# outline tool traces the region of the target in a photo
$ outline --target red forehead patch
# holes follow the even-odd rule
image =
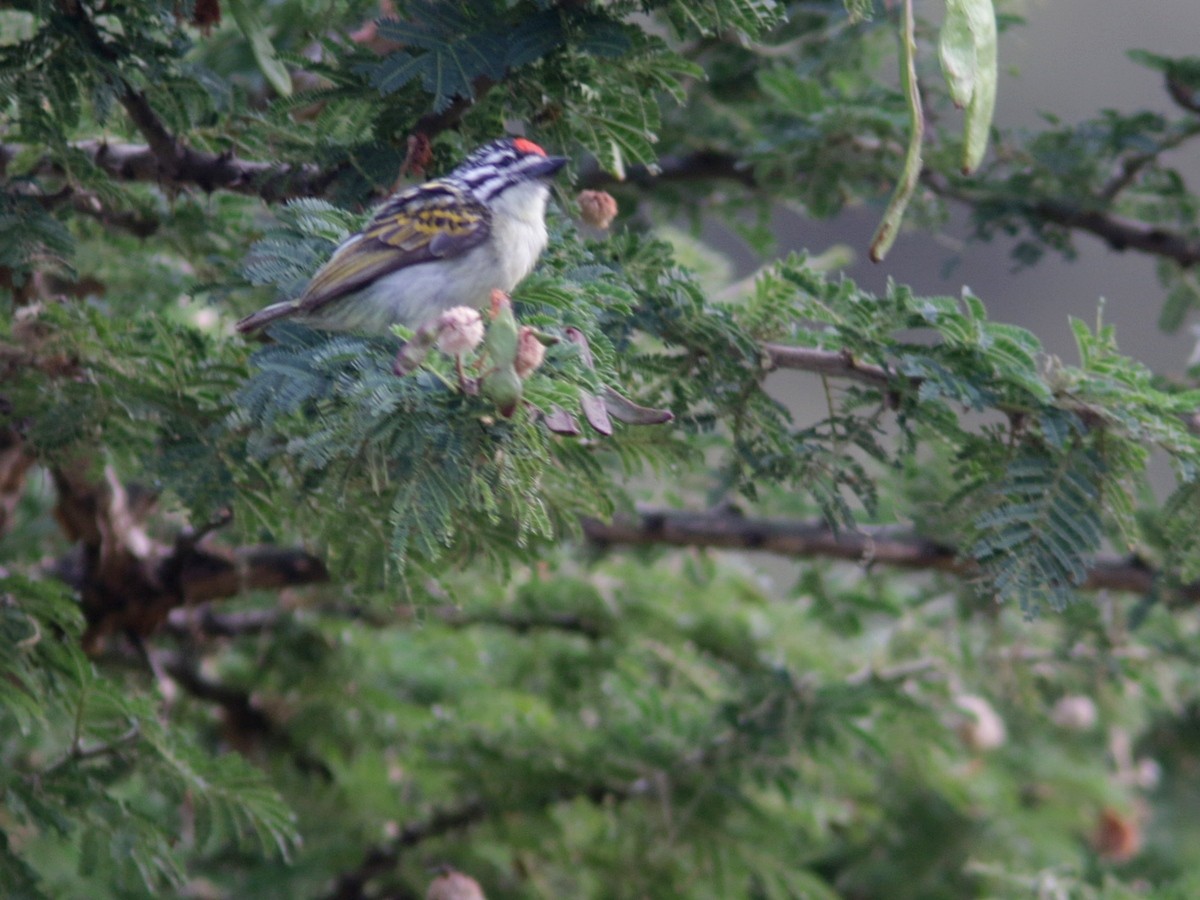
[[[542,156],[547,156],[546,152],[537,144],[525,138],[518,137],[514,139],[513,144],[515,149],[521,153],[530,154],[530,153]]]

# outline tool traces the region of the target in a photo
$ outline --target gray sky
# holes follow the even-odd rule
[[[859,260],[850,273],[862,286],[879,291],[889,276],[925,294],[957,294],[964,283],[985,300],[992,317],[1031,328],[1051,352],[1077,362],[1067,316],[1094,322],[1099,297],[1106,298],[1105,320],[1116,324],[1120,349],[1164,372],[1183,369],[1194,341],[1186,324],[1178,335],[1164,336],[1155,326],[1164,296],[1155,276],[1155,261],[1133,253],[1116,254],[1091,237],[1078,236],[1076,262],[1065,262],[1050,253],[1034,268],[1015,271],[1008,254],[1011,242],[966,246],[959,265],[945,278],[940,274],[959,234],[952,222],[940,238],[919,232],[903,233],[882,265],[867,263],[865,249],[881,212],[876,208],[854,211],[835,223],[790,222],[780,251],[806,247],[815,252],[840,241],[853,247]],[[1008,31],[1001,39],[997,124],[1002,128],[1037,128],[1042,110],[1072,124],[1108,107],[1124,112],[1147,108],[1178,115],[1162,87],[1161,75],[1130,62],[1125,52],[1136,47],[1165,55],[1200,54],[1200,3],[1195,0],[1027,0],[1027,24]],[[1170,158],[1195,188],[1200,178],[1200,146],[1193,144]]]

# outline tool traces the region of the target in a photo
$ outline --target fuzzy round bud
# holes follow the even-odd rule
[[[1125,862],[1136,856],[1141,848],[1142,838],[1140,824],[1135,816],[1106,807],[1100,813],[1093,834],[1093,843],[1099,855],[1106,860],[1118,863]]]
[[[957,729],[958,736],[971,751],[980,752],[996,749],[1004,744],[1007,736],[1004,721],[986,699],[972,695],[962,695],[956,698],[955,703],[966,715],[960,723]]]
[[[519,332],[517,353],[514,365],[518,376],[522,379],[526,378],[541,365],[545,357],[545,347],[533,328],[526,326],[522,326]]]
[[[605,191],[583,190],[577,197],[582,220],[589,225],[602,229],[607,229],[617,215],[618,207],[615,199]]]
[[[473,878],[460,872],[452,871],[445,871],[436,878],[431,883],[426,894],[426,900],[486,900],[479,884]]]
[[[1061,698],[1055,705],[1051,713],[1051,719],[1058,727],[1074,731],[1088,731],[1094,727],[1098,718],[1098,712],[1095,702],[1089,697],[1085,695],[1069,695]]]
[[[1162,767],[1156,760],[1148,758],[1142,758],[1137,761],[1134,771],[1134,783],[1139,787],[1146,790],[1152,790],[1160,784],[1162,777]]]
[[[482,318],[478,310],[467,306],[456,306],[443,313],[438,320],[437,348],[450,356],[459,357],[475,349],[483,341],[484,329]]]

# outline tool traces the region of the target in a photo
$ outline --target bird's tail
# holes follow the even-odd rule
[[[296,311],[298,307],[295,301],[283,301],[271,305],[236,322],[236,330],[241,333],[248,333],[256,331],[269,324],[279,319],[287,317]]]

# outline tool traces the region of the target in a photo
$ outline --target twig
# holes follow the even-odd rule
[[[185,147],[171,171],[163,169],[158,155],[148,145],[115,141],[86,140],[70,144],[71,148],[85,155],[90,162],[110,176],[123,181],[150,182],[175,188],[198,187],[206,192],[221,190],[260,197],[270,203],[303,196],[320,196],[326,192],[345,167],[337,165],[326,170],[312,164],[284,164],[245,160],[231,153],[216,154]],[[43,157],[29,170],[28,175],[63,175],[63,171],[50,157]],[[24,149],[18,145],[0,145],[0,169]]]
[[[796,558],[825,558],[914,570],[945,572],[969,579],[977,573],[972,561],[962,558],[955,548],[921,537],[904,528],[889,526],[865,526],[856,531],[833,531],[823,520],[773,520],[744,518],[727,512],[710,513],[646,510],[636,518],[604,523],[589,518],[583,522],[585,536],[601,547],[658,545],[682,547],[718,548],[769,553]],[[1106,589],[1145,595],[1154,589],[1160,573],[1136,557],[1093,556],[1080,590]],[[1174,592],[1190,602],[1200,601],[1200,581],[1174,587]]]
[[[251,589],[269,589],[324,582],[330,576],[320,559],[301,550],[270,547],[251,547],[222,552],[196,546],[203,533],[187,533],[172,546],[153,539],[143,527],[125,489],[110,466],[99,481],[91,477],[86,459],[64,462],[52,472],[58,495],[55,514],[68,540],[78,545],[78,553],[60,563],[54,571],[80,590],[88,625],[83,646],[92,651],[106,635],[124,633],[147,636],[163,623],[172,609],[189,604],[230,597]],[[220,518],[210,526],[220,527]]]
[[[429,112],[422,116],[411,130],[411,135],[423,135],[428,138],[432,138],[441,133],[456,127],[464,115],[474,104],[494,87],[495,82],[485,76],[478,76],[472,83],[473,97],[457,95],[442,112]]]
[[[1135,250],[1152,255],[1171,259],[1184,268],[1200,263],[1200,239],[1190,238],[1182,233],[1110,213],[1081,207],[1064,201],[1040,201],[1027,207],[1028,212],[1034,217],[1068,228],[1088,232],[1101,239],[1112,249],[1118,251]]]
[[[37,460],[25,446],[21,438],[14,430],[7,428],[0,428],[0,541],[12,525],[14,513],[23,495],[27,474]],[[6,412],[0,407],[0,413]]]
[[[748,162],[734,154],[716,150],[699,150],[685,155],[667,155],[660,158],[654,166],[638,165],[627,167],[625,181],[646,188],[662,183],[707,180],[728,180],[735,181],[750,189],[758,188],[759,184],[752,167]],[[580,171],[579,188],[598,188],[609,187],[621,183],[614,175],[603,169],[592,159]]]
[[[1200,263],[1200,240],[1175,231],[1150,224],[1086,205],[1089,198],[1083,197],[1077,200],[1041,200],[989,193],[979,190],[969,190],[952,185],[938,173],[927,169],[922,174],[922,183],[937,195],[973,207],[988,203],[1001,202],[1034,220],[1040,220],[1072,230],[1083,231],[1101,239],[1112,249],[1118,251],[1134,250],[1173,260],[1184,268]],[[1119,181],[1111,182],[1106,189],[1123,189]]]
[[[591,640],[598,640],[610,632],[598,622],[574,613],[551,613],[516,615],[501,612],[481,613],[466,612],[455,607],[444,607],[435,610],[434,615],[449,626],[457,628],[475,627],[481,625],[491,625],[509,629],[519,634],[543,630],[561,631],[578,634]]]
[[[128,731],[120,736],[110,741],[86,748],[76,741],[64,756],[40,772],[38,777],[43,778],[50,777],[70,764],[113,754],[140,738],[140,723],[133,721]]]
[[[1130,154],[1122,162],[1118,172],[1108,181],[1098,194],[1098,198],[1106,202],[1111,201],[1132,184],[1140,172],[1148,165],[1157,161],[1164,152],[1177,148],[1189,140],[1200,135],[1200,121],[1190,120],[1181,124],[1173,133],[1168,135],[1150,151]]]
[[[1060,200],[1023,200],[1007,198],[1031,217],[1095,235],[1117,251],[1130,249],[1173,260],[1185,267],[1200,263],[1200,241],[1180,232]],[[762,186],[751,166],[737,155],[716,151],[698,151],[682,156],[665,156],[656,167],[630,166],[626,181],[644,188],[667,182],[716,179],[735,181],[753,189]],[[983,192],[969,192],[952,186],[936,172],[928,169],[921,174],[921,183],[940,196],[975,207],[994,198]],[[618,183],[617,179],[594,164],[585,168],[580,179],[580,186],[590,188],[608,187]],[[1120,191],[1144,163],[1131,161],[1132,171],[1120,174],[1100,191],[1103,200],[1106,192]]]
[[[847,350],[835,351],[768,343],[763,345],[771,369],[794,369],[848,379],[883,390],[895,390],[904,378],[875,364],[858,362]],[[918,387],[921,382],[917,379],[907,379],[913,387]]]
[[[171,610],[163,629],[175,637],[186,638],[198,635],[209,637],[233,637],[259,634],[277,629],[291,616],[291,610],[276,608],[231,612],[217,612],[210,603],[188,606]],[[578,634],[591,640],[599,640],[610,632],[602,623],[574,613],[553,613],[518,615],[501,612],[472,613],[455,606],[448,605],[434,608],[427,613],[452,628],[465,628],[488,625],[509,629],[519,634],[542,630],[552,630]],[[315,615],[348,618],[379,626],[395,624],[396,618],[385,618],[372,622],[366,616],[363,610],[322,605],[309,608]]]
[[[158,652],[154,656],[155,668],[159,669],[191,696],[220,707],[228,729],[226,735],[241,750],[245,751],[256,741],[282,748],[291,758],[298,770],[306,774],[315,775],[325,781],[333,781],[333,775],[326,763],[297,745],[291,735],[271,718],[254,700],[249,692],[219,682],[202,675],[191,660],[184,655]]]
[[[456,807],[435,812],[429,818],[415,821],[403,826],[398,835],[387,844],[370,849],[360,864],[352,870],[339,876],[331,892],[327,895],[330,900],[359,900],[365,896],[364,889],[368,882],[394,869],[403,851],[422,842],[471,825],[483,820],[490,814],[487,807],[481,799],[471,799]]]

